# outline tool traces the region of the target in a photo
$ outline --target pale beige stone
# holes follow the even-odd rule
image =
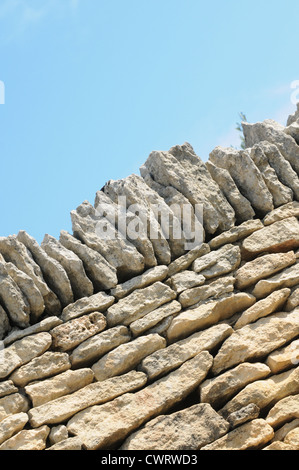
[[[11,380],[7,380],[9,381],[0,382],[0,398],[4,397],[5,396],[10,395],[13,393],[19,392],[18,391],[18,389]]]
[[[270,225],[276,222],[287,218],[294,217],[299,217],[299,202],[297,201],[293,201],[289,203],[275,209],[273,211],[266,215],[263,221],[265,226]]]
[[[29,408],[29,403],[28,399],[19,393],[15,393],[15,394],[10,395],[0,399],[0,422],[9,416],[14,414],[23,413],[27,412]]]
[[[110,296],[103,292],[98,293],[91,296],[80,299],[64,308],[63,313],[62,311],[61,319],[65,322],[84,315],[85,314],[91,313],[96,311],[101,312],[105,312],[114,302],[114,297]]]
[[[265,420],[275,429],[294,419],[299,419],[299,394],[295,395],[284,398],[274,405],[270,410]]]
[[[163,321],[168,319],[174,315],[180,312],[182,308],[180,303],[175,300],[160,307],[149,313],[143,317],[135,321],[130,324],[130,330],[135,337],[147,331],[147,333],[152,333],[149,330],[155,327]]]
[[[289,288],[294,286],[299,283],[299,263],[296,264],[269,278],[264,280],[260,280],[256,285],[252,293],[255,297],[259,299],[264,297],[270,294],[275,290],[282,288]]]
[[[14,330],[3,340],[4,346],[8,346],[16,341],[28,336],[42,332],[46,332],[59,325],[62,323],[61,319],[55,316],[51,316],[53,317],[48,317],[33,325],[25,329]]]
[[[32,430],[25,430],[21,431],[17,434],[9,439],[0,446],[0,451],[4,450],[17,451],[33,451],[44,450],[46,447],[46,441],[50,431],[50,428],[47,426],[43,426],[39,428]]]
[[[205,283],[205,277],[200,274],[195,273],[194,271],[190,271],[186,270],[186,271],[178,273],[174,275],[170,278],[169,283],[170,287],[178,294],[179,294],[184,291],[193,287],[199,286]]]
[[[213,249],[219,248],[221,246],[230,243],[230,244],[238,241],[248,236],[264,227],[263,223],[259,219],[255,220],[247,220],[240,225],[233,227],[228,231],[224,232],[211,240],[209,243],[210,248]]]
[[[228,415],[227,420],[229,422],[231,429],[233,429],[241,425],[258,418],[260,414],[260,408],[256,405],[254,403],[250,403],[250,404]]]
[[[284,443],[291,446],[294,450],[299,450],[299,427],[295,428],[297,429],[294,429],[288,433],[284,440]]]
[[[178,258],[171,263],[168,267],[168,274],[170,277],[176,274],[189,268],[195,259],[199,258],[204,255],[205,255],[210,252],[210,248],[208,244],[204,243],[199,246],[189,251],[184,255]]]
[[[224,451],[222,450],[230,451],[235,450],[239,451],[244,450],[257,450],[269,442],[272,438],[274,434],[273,428],[262,419],[256,419],[239,427],[212,443],[202,448],[201,450],[218,451]]]
[[[275,441],[277,442],[274,442],[262,449],[264,451],[285,451],[294,450],[291,446],[283,442]]]
[[[148,335],[139,337],[126,344],[122,344],[104,356],[96,363],[92,367],[96,380],[103,381],[111,377],[125,373],[134,368],[141,362],[143,358],[151,354],[156,351],[166,347],[166,340],[158,334],[150,334]]]
[[[45,450],[49,451],[77,451],[82,450],[82,445],[81,440],[77,437],[70,437],[58,443],[53,445]]]
[[[188,289],[180,294],[178,299],[181,304],[184,308],[192,306],[200,302],[203,302],[209,298],[217,299],[219,297],[224,294],[233,292],[234,288],[235,278],[232,276],[228,277],[222,277],[209,283],[205,285],[189,289]]]
[[[297,307],[299,306],[299,286],[298,288],[294,288],[289,298],[285,307],[285,311],[291,311]]]
[[[287,423],[276,431],[273,438],[272,442],[281,441],[283,441],[287,434],[292,430],[296,428],[299,428],[299,419],[295,419],[288,423]]]
[[[285,347],[276,351],[272,352],[267,358],[266,363],[271,369],[272,373],[276,374],[286,369],[294,366],[299,363],[299,340],[295,340]]]
[[[168,273],[168,266],[156,266],[146,271],[142,274],[131,279],[127,281],[122,284],[117,285],[114,289],[111,290],[111,295],[115,297],[116,299],[120,299],[128,295],[134,291],[134,290],[146,287],[158,281],[163,281],[167,277]]]
[[[52,445],[54,445],[58,443],[67,439],[68,439],[68,431],[66,426],[64,425],[57,425],[59,426],[54,426],[51,430],[49,436],[49,443]]]
[[[20,413],[14,414],[9,416],[0,422],[0,445],[4,442],[9,439],[15,434],[22,430],[28,421],[28,417],[27,413],[22,412]]]
[[[231,272],[239,266],[241,260],[240,251],[239,247],[228,244],[217,250],[209,253],[197,259],[193,263],[192,268],[196,273],[200,273],[208,279]]]

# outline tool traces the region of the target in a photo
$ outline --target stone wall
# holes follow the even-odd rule
[[[62,231],[59,240],[47,234],[40,246],[26,231],[0,240],[0,449],[51,449],[194,450],[299,449],[299,145],[299,110],[288,119],[287,128],[269,120],[254,124],[244,123],[246,150],[218,147],[212,151],[208,163],[202,162],[189,144],[173,147],[167,152],[153,151],[140,170],[141,176],[133,175],[119,181],[110,181],[96,195],[94,205],[86,201],[71,213],[73,234]],[[172,207],[189,207],[193,223],[197,221],[196,204],[203,205],[204,243],[186,251],[186,237],[176,238],[171,229],[168,235],[150,205],[159,203],[171,219],[171,228],[181,219]],[[118,220],[113,222],[107,214],[116,206],[119,196],[125,196],[128,205],[134,204],[156,228],[160,236],[152,240],[148,225],[143,227],[143,236],[137,239],[124,237]],[[113,239],[103,240],[96,232],[97,223],[103,221],[117,233]],[[107,207],[107,213],[98,215],[97,204]],[[132,213],[129,220],[134,224],[136,216]]]

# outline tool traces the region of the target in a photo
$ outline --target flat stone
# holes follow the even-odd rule
[[[75,348],[70,357],[72,366],[75,367],[93,363],[105,354],[122,344],[129,342],[131,339],[130,333],[127,327],[123,326],[116,326],[118,327],[110,328],[88,339]]]
[[[264,447],[262,450],[265,451],[283,451],[296,450],[289,445],[283,442],[277,442],[279,441],[271,443],[269,446]]]
[[[229,451],[236,450],[257,450],[269,442],[272,438],[274,434],[273,428],[263,419],[256,419],[239,427],[217,440],[201,449],[201,450],[216,451],[216,450],[221,451],[225,450]]]
[[[219,279],[213,280],[205,285],[189,289],[188,289],[180,294],[178,299],[181,304],[183,308],[189,307],[201,303],[210,298],[216,299],[225,294],[232,293],[234,290],[235,279],[232,275],[228,277],[223,277]]]
[[[247,237],[253,233],[265,227],[261,221],[257,219],[258,220],[247,220],[240,225],[236,226],[212,239],[209,243],[210,248],[214,250],[224,245],[234,243]]]
[[[17,434],[9,439],[0,446],[0,450],[36,451],[40,450],[44,450],[46,447],[46,441],[50,431],[50,428],[47,426],[43,426],[38,429],[32,430],[25,430],[21,431]]]
[[[196,405],[169,415],[162,415],[150,421],[142,428],[127,439],[119,450],[158,450],[162,451],[169,450],[197,450],[206,445],[218,439],[228,432],[229,426],[227,422],[216,413],[210,405],[206,404],[196,404]]]
[[[285,268],[290,266],[296,263],[296,258],[294,253],[295,252],[291,251],[287,253],[277,253],[261,256],[252,261],[245,263],[242,267],[237,270],[236,275],[236,282],[235,287],[239,290],[245,289],[252,285],[257,283],[259,280],[264,279],[280,271]]]
[[[0,351],[0,378],[5,378],[18,367],[25,364],[29,362],[34,358],[44,353],[50,347],[52,342],[52,336],[48,333],[44,332],[26,337],[14,343],[14,344]]]
[[[77,299],[93,295],[94,291],[92,282],[87,276],[85,272],[82,260],[72,251],[64,247],[60,242],[50,235],[46,234],[41,244],[41,246],[47,254],[61,264],[65,270],[69,278],[74,295]]]
[[[251,323],[253,323],[259,319],[267,316],[276,311],[281,311],[287,300],[290,294],[290,289],[286,288],[274,292],[264,299],[257,302],[253,306],[246,310],[242,314],[235,324],[234,327],[235,329],[239,329]]]
[[[253,295],[258,299],[265,297],[270,294],[277,289],[288,288],[295,286],[299,283],[299,263],[292,266],[273,276],[264,280],[260,280],[256,285],[252,292]]]
[[[295,287],[292,291],[290,296],[289,297],[285,307],[285,311],[291,311],[297,307],[298,305],[299,307],[299,287]]]
[[[155,309],[168,302],[175,299],[176,293],[171,288],[160,282],[157,282],[146,288],[136,290],[124,299],[120,299],[118,303],[108,308],[106,317],[109,328],[121,323],[127,325],[149,313]]]
[[[9,439],[15,434],[21,431],[27,423],[29,418],[28,417],[27,413],[19,413],[9,416],[0,422],[0,445],[2,444]]]
[[[110,296],[103,292],[98,293],[93,295],[92,296],[80,299],[64,308],[63,313],[62,311],[61,319],[65,322],[93,312],[105,312],[114,302],[114,297]]]
[[[41,356],[33,359],[28,363],[22,366],[13,372],[10,377],[14,384],[20,387],[24,387],[26,385],[30,382],[37,380],[41,380],[50,376],[58,374],[67,370],[71,367],[71,365],[68,354],[64,353],[59,353],[48,351]]]
[[[16,341],[28,336],[38,333],[42,332],[46,332],[59,325],[62,323],[61,319],[55,316],[49,317],[44,319],[37,323],[25,329],[15,330],[10,333],[3,341],[5,346],[8,346]]]
[[[116,268],[114,267],[99,253],[83,243],[65,231],[61,231],[59,241],[67,249],[72,251],[82,260],[86,274],[91,280],[97,290],[107,290],[115,287],[118,281],[117,279]]]
[[[29,400],[25,397],[19,393],[15,393],[0,399],[0,423],[5,419],[11,415],[22,413],[26,413],[29,409]]]
[[[204,381],[199,388],[200,400],[202,402],[211,404],[216,409],[218,409],[250,383],[257,381],[270,375],[271,371],[267,365],[260,363],[244,363],[216,377]]]
[[[299,419],[294,419],[277,430],[274,435],[272,442],[283,441],[284,439],[290,431],[294,429],[299,427]]]
[[[265,216],[264,220],[263,221],[265,226],[267,226],[279,221],[292,217],[299,217],[299,202],[297,201],[293,201],[289,203],[275,209]]]
[[[138,336],[146,331],[147,333],[151,333],[148,330],[155,327],[164,320],[167,320],[181,311],[182,308],[180,303],[175,300],[154,310],[143,317],[135,321],[130,324],[130,330],[134,337]]]
[[[3,263],[0,262],[0,298],[5,306],[9,316],[12,322],[21,327],[25,327],[29,325],[30,317],[30,307],[27,299],[23,296],[22,292],[18,286],[12,278],[8,274]]]
[[[162,281],[166,278],[168,274],[168,270],[167,266],[157,266],[148,270],[142,274],[131,279],[122,284],[117,285],[114,289],[111,290],[111,295],[115,297],[116,299],[120,299],[128,295],[134,291],[134,290],[143,288],[148,286],[158,281]]]
[[[104,356],[96,363],[92,367],[96,380],[103,381],[117,375],[120,375],[129,371],[136,367],[144,358],[156,351],[166,347],[166,340],[157,334],[151,334],[137,338],[126,344],[122,344]]]
[[[299,450],[299,428],[295,428],[297,429],[294,429],[288,433],[284,440],[284,443],[291,446],[294,450]]]
[[[53,347],[61,351],[68,351],[74,348],[87,339],[102,331],[106,328],[106,318],[101,312],[94,312],[80,317],[58,326],[51,330],[51,334],[53,338]]]
[[[299,394],[295,395],[284,398],[274,405],[270,410],[266,418],[267,423],[268,423],[275,429],[279,428],[286,423],[294,419],[299,419]]]
[[[199,386],[201,382],[206,376],[212,364],[213,358],[208,352],[204,351],[185,363],[177,370],[165,377],[137,392],[126,394],[108,403],[98,406],[91,407],[79,413],[70,420],[67,426],[70,433],[78,436],[82,441],[86,449],[97,449],[110,448],[125,439],[130,434],[151,419],[155,418],[157,415],[164,414],[176,404],[180,402]]]
[[[78,391],[63,397],[54,400],[38,407],[30,409],[28,413],[31,426],[38,427],[45,423],[50,424],[54,424],[61,423],[83,410],[99,404],[108,402],[121,395],[140,388],[145,385],[147,380],[146,375],[140,372],[132,371],[127,374],[118,377],[114,377],[105,381],[88,385]]]
[[[30,398],[34,408],[38,407],[44,404],[52,401],[81,389],[93,382],[94,378],[94,375],[92,370],[88,368],[84,368],[77,370],[68,370],[51,378],[25,386],[26,393]]]
[[[178,258],[171,263],[168,267],[168,273],[169,277],[170,277],[176,274],[189,268],[196,259],[200,257],[205,255],[210,252],[210,248],[208,244],[203,243],[197,247],[192,249],[184,255]]]
[[[233,429],[249,421],[251,421],[258,418],[260,413],[260,410],[258,406],[252,403],[231,414],[227,417],[227,421],[229,422],[231,429]]]
[[[69,438],[67,427],[64,425],[53,426],[52,428],[49,435],[49,443],[52,445],[54,445],[60,442],[64,441]]]
[[[76,437],[69,437],[69,438],[56,444],[55,444],[45,450],[54,451],[77,451],[82,450],[82,444],[80,439]]]
[[[275,351],[270,354],[267,359],[266,363],[271,369],[272,373],[276,374],[299,363],[299,340],[295,340],[285,347],[281,349]]]
[[[208,279],[225,274],[229,273],[238,267],[240,263],[241,259],[240,250],[238,246],[234,246],[229,244],[219,249],[220,250],[213,251],[195,260],[191,268],[197,273],[199,273]]]
[[[0,398],[4,397],[5,396],[10,395],[14,393],[18,392],[18,390],[15,386],[13,382],[10,380],[6,380],[8,381],[0,382]]]
[[[292,217],[276,222],[254,233],[244,240],[242,247],[244,252],[250,256],[255,256],[261,253],[266,252],[277,253],[285,251],[289,251],[299,247],[299,223],[296,217]]]
[[[197,355],[204,350],[210,351],[218,346],[233,332],[232,328],[227,325],[221,324],[223,325],[217,325],[201,332],[194,334],[187,338],[169,346],[165,349],[161,349],[143,359],[139,369],[146,373],[149,379],[153,380],[166,374],[182,365],[183,363]]]
[[[213,372],[216,375],[223,371],[250,359],[258,359],[266,356],[276,349],[280,348],[286,343],[295,338],[299,332],[299,319],[298,312],[296,311],[289,313],[275,313],[268,317],[259,320],[253,324],[248,325],[236,331],[225,341],[214,359]]]
[[[194,273],[196,272],[186,270],[186,271],[178,273],[171,277],[169,281],[170,283],[170,287],[178,294],[190,288],[202,285],[205,283],[205,277],[200,274]]]

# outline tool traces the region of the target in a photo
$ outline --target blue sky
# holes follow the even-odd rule
[[[152,150],[168,150],[171,146],[189,141],[203,160],[207,160],[210,151],[217,145],[238,145],[239,137],[234,128],[240,111],[244,112],[251,123],[269,118],[285,123],[286,117],[296,109],[291,102],[291,83],[299,78],[297,51],[299,6],[298,0],[238,0],[215,0],[211,2],[193,0],[0,0],[0,79],[5,85],[5,104],[0,106],[0,148],[1,170],[0,193],[0,237],[25,229],[40,242],[46,232],[58,238],[61,229],[72,231],[69,212],[86,199],[93,203],[95,194],[109,179],[117,179],[139,172],[139,168]]]

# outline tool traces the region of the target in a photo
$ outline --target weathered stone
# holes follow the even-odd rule
[[[134,336],[138,336],[146,331],[149,333],[149,329],[154,327],[164,320],[177,313],[181,311],[181,304],[175,300],[171,302],[166,304],[165,304],[149,313],[143,317],[135,321],[130,324],[130,330]]]
[[[192,271],[187,271],[186,269],[186,271],[179,273],[176,274],[170,278],[170,285],[173,290],[178,294],[184,291],[193,287],[199,286],[205,283],[205,277]]]
[[[277,289],[292,287],[299,283],[299,262],[293,266],[284,270],[284,271],[264,280],[260,280],[256,285],[252,293],[257,299],[262,298],[270,294]]]
[[[96,363],[92,367],[96,380],[103,381],[111,377],[125,373],[133,369],[146,357],[158,350],[166,347],[166,340],[157,334],[150,334],[138,338],[126,344],[122,344],[104,356]]]
[[[121,323],[127,325],[149,313],[164,304],[176,298],[176,293],[169,287],[159,281],[150,286],[142,289],[136,290],[124,299],[120,299],[118,303],[108,308],[106,319],[109,327],[111,327]]]
[[[27,364],[22,366],[18,369],[14,371],[10,378],[16,386],[23,387],[30,382],[37,380],[41,380],[48,377],[61,373],[67,370],[71,367],[68,354],[65,353],[47,352],[39,357],[35,358]]]
[[[44,353],[50,346],[52,342],[52,338],[49,333],[43,332],[27,337],[15,342],[14,344],[0,351],[0,378],[5,378],[18,367],[27,363],[36,357]]]
[[[285,311],[291,311],[297,307],[298,305],[299,307],[299,286],[298,288],[294,288],[289,297],[285,307]]]
[[[200,382],[205,378],[212,364],[213,358],[208,352],[204,351],[185,363],[177,370],[165,377],[137,392],[133,394],[126,394],[108,403],[98,406],[91,407],[84,411],[79,413],[70,420],[67,426],[70,433],[79,436],[84,445],[87,449],[98,449],[110,447],[123,440],[130,434],[146,422],[160,414],[166,413],[172,407],[181,401],[199,386]]]
[[[142,274],[129,280],[122,284],[118,285],[113,289],[111,291],[111,295],[113,295],[116,299],[120,299],[128,295],[134,291],[134,290],[146,287],[158,281],[162,281],[166,278],[168,274],[168,270],[167,266],[157,266],[148,270]]]
[[[94,312],[93,313],[86,315],[80,317],[58,326],[51,330],[51,334],[53,338],[53,347],[61,351],[68,351],[74,348],[87,339],[104,330],[106,326],[106,318],[102,313]]]
[[[18,392],[18,390],[15,386],[13,382],[11,380],[7,380],[9,381],[0,382],[0,398],[4,397],[5,396],[10,395],[14,393]]]
[[[242,314],[235,324],[234,327],[235,329],[239,329],[246,325],[254,322],[263,317],[265,317],[276,311],[281,311],[287,299],[290,294],[290,289],[285,288],[281,290],[274,292],[264,299],[256,303],[251,307],[244,312]]]
[[[256,404],[261,410],[265,409],[267,407],[272,406],[280,400],[290,395],[293,395],[299,392],[299,368],[295,369],[292,369],[288,371],[263,380],[259,380],[248,385],[242,390],[218,412],[226,418],[230,414],[237,411],[246,406],[252,403]]]
[[[223,277],[219,279],[213,281],[203,286],[195,287],[197,288],[188,289],[179,295],[179,301],[184,308],[192,306],[200,302],[204,302],[206,300],[210,298],[216,299],[225,294],[233,292],[234,288],[235,278],[231,276],[232,277]]]
[[[272,352],[267,358],[266,363],[271,369],[272,373],[276,374],[282,371],[299,363],[299,340],[295,340],[285,347],[276,351]]]
[[[68,439],[68,431],[66,426],[64,425],[60,425],[52,428],[49,435],[49,442],[51,445],[52,446],[67,439]]]
[[[48,285],[55,293],[59,299],[63,307],[73,302],[74,300],[73,294],[70,282],[66,272],[60,263],[48,256],[46,252],[40,247],[36,240],[24,231],[20,231],[17,236],[17,239],[25,245],[32,255],[35,261],[40,267],[44,277]]]
[[[172,262],[168,267],[168,273],[169,277],[170,277],[180,272],[189,268],[193,262],[194,261],[198,258],[210,252],[210,248],[208,244],[203,243],[199,246],[195,248],[194,248],[184,255],[177,259]]]
[[[93,382],[94,375],[91,369],[87,368],[85,368],[75,371],[69,370],[53,377],[39,382],[28,385],[25,388],[26,393],[30,398],[34,408],[38,407],[44,404],[66,395],[73,393],[89,384]]]
[[[76,348],[73,351],[70,357],[72,366],[76,367],[84,365],[93,363],[99,359],[102,356],[120,345],[129,342],[131,338],[128,328],[124,326],[116,326],[118,327],[111,328],[88,339],[82,343]]]
[[[59,325],[63,322],[61,319],[55,316],[49,317],[44,319],[37,323],[25,329],[14,330],[5,338],[3,342],[5,346],[8,346],[16,341],[28,336],[38,333],[42,332],[46,332]]]
[[[222,346],[214,359],[213,372],[215,375],[226,369],[230,368],[249,359],[258,359],[264,357],[274,350],[279,348],[296,337],[299,333],[299,320],[298,311],[288,313],[279,313],[273,314],[269,317],[263,318],[259,320],[255,323],[244,327],[238,330],[227,339]]]
[[[297,426],[297,428],[293,430],[288,433],[284,440],[284,443],[291,446],[294,450],[299,450],[299,429]]]
[[[195,260],[191,268],[197,273],[199,273],[204,276],[208,279],[228,273],[232,271],[238,267],[240,263],[241,259],[240,250],[238,246],[234,246],[229,244],[219,249],[220,250],[213,251]]]
[[[236,313],[240,312],[248,308],[255,303],[256,299],[249,294],[243,293],[239,293],[235,294],[229,295],[218,300],[212,301],[202,305],[194,309],[187,310],[180,313],[174,318],[167,332],[168,341],[172,342],[180,338],[187,336],[195,331],[201,330],[231,317]]]
[[[299,427],[299,419],[295,419],[288,423],[287,423],[276,431],[273,438],[272,442],[281,441],[283,441],[287,434],[294,429]]]
[[[65,322],[93,312],[103,312],[114,303],[114,297],[110,296],[103,292],[96,293],[92,296],[80,299],[64,308],[63,313],[62,311],[61,319]]]
[[[169,415],[161,415],[147,423],[146,425],[127,439],[119,450],[168,450],[197,450],[221,437],[228,431],[229,427],[228,423],[216,413],[210,405],[206,404],[198,404],[191,407]]]
[[[262,213],[266,213],[274,209],[272,196],[266,185],[260,172],[252,160],[248,151],[237,150],[230,148],[216,147],[210,154],[209,159],[213,164],[220,168],[226,169],[230,174],[243,196],[249,201],[254,209]]]
[[[28,417],[27,413],[19,413],[9,416],[0,422],[0,445],[4,442],[9,439],[15,434],[22,430],[28,421]]]
[[[55,424],[63,422],[84,409],[110,401],[121,395],[140,388],[145,385],[147,380],[146,375],[140,372],[132,371],[127,374],[118,377],[114,377],[105,381],[88,385],[82,389],[69,395],[54,400],[36,408],[32,408],[28,413],[30,421],[31,427],[38,427],[45,423],[50,424]]]
[[[207,380],[202,383],[199,389],[200,397],[200,401],[202,402],[211,404],[214,408],[218,409],[236,394],[242,390],[248,384],[260,379],[267,377],[271,372],[270,368],[264,364],[260,363],[244,363],[216,377]]]
[[[211,161],[207,161],[206,166],[211,175],[213,179],[218,185],[226,198],[235,211],[237,220],[242,221],[246,221],[253,218],[255,214],[250,202],[242,195],[230,174],[225,168],[221,168],[214,165]]]
[[[29,400],[19,393],[13,394],[0,399],[0,423],[6,418],[12,415],[20,413],[26,413],[29,409]]]
[[[82,260],[84,267],[86,273],[93,283],[97,290],[107,290],[113,288],[117,285],[117,281],[116,268],[111,265],[101,254],[87,246],[65,231],[61,231],[59,241],[67,249],[72,251]]]
[[[69,438],[64,440],[56,444],[55,444],[45,450],[58,451],[78,451],[82,449],[82,445],[81,440],[77,437],[71,437]]]
[[[233,430],[236,427],[258,418],[260,413],[260,410],[258,406],[253,403],[252,403],[248,405],[235,412],[230,414],[227,418],[227,420]]]
[[[18,286],[12,278],[8,274],[5,268],[5,265],[0,262],[0,298],[5,306],[9,316],[13,323],[21,327],[25,327],[29,325],[30,315],[30,307],[27,299],[23,296],[22,292]]]
[[[275,253],[292,250],[299,247],[299,223],[296,217],[292,217],[276,222],[254,233],[244,240],[243,245],[243,249],[245,253],[251,256],[257,255],[263,252],[268,252]]]
[[[272,443],[268,446],[265,447],[261,450],[266,451],[283,451],[296,450],[289,445],[282,442],[277,441]]]
[[[87,276],[84,269],[83,263],[79,257],[72,251],[67,249],[53,237],[47,234],[42,241],[41,246],[47,254],[61,264],[68,276],[75,298],[80,298],[90,296],[93,294],[93,284]]]
[[[263,419],[256,419],[243,425],[210,444],[202,448],[201,450],[216,451],[221,451],[225,450],[229,451],[238,450],[238,451],[245,450],[257,450],[269,442],[272,438],[274,434],[273,428]]]
[[[0,342],[6,336],[10,329],[10,324],[9,319],[5,311],[0,304]]]
[[[297,109],[291,116],[290,114],[287,120],[287,126],[288,126],[297,121],[298,121],[299,117],[299,101],[297,104]]]
[[[250,262],[245,263],[236,273],[236,282],[235,287],[240,290],[245,289],[252,285],[257,283],[260,279],[264,279],[280,271],[285,268],[290,266],[296,263],[296,258],[294,253],[295,252],[291,251],[287,253],[275,253],[261,256]]]
[[[266,418],[267,423],[268,423],[275,429],[294,419],[299,419],[299,394],[295,395],[284,398],[274,405],[269,412]]]
[[[209,243],[210,248],[214,250],[226,244],[231,244],[240,240],[248,236],[264,227],[263,223],[259,219],[255,220],[248,220],[240,225],[236,226],[212,239]]]
[[[266,216],[263,221],[265,226],[267,226],[279,221],[292,217],[299,217],[299,202],[295,201],[293,201],[278,208],[277,208],[268,214]]]
[[[0,451],[4,450],[32,451],[44,450],[46,447],[46,441],[50,431],[50,428],[47,426],[43,426],[38,429],[30,430],[25,430],[21,431],[17,434],[9,439],[0,446]]]
[[[152,380],[168,373],[196,355],[205,350],[209,351],[212,350],[221,344],[233,331],[231,327],[224,325],[217,325],[201,332],[196,333],[189,337],[176,343],[171,345],[164,349],[161,349],[148,356],[141,361],[140,369],[146,373],[150,380]]]

